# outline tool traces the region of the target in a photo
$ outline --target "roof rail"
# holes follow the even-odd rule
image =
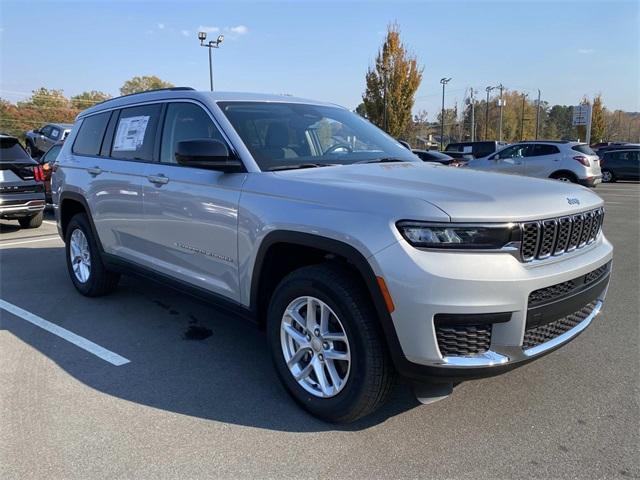
[[[194,91],[195,89],[191,87],[187,87],[183,86],[184,87],[171,87],[155,89],[123,95],[107,99],[101,102],[94,104],[91,108],[104,103],[123,98],[127,97],[149,93],[165,91]]]

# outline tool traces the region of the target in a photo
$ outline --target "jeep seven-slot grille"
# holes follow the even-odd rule
[[[585,246],[595,241],[601,229],[604,215],[604,210],[601,208],[570,216],[523,223],[521,229],[521,242],[520,253],[523,261],[528,261],[547,258],[552,255],[559,255]]]
[[[594,300],[579,310],[566,316],[546,324],[531,328],[525,331],[523,342],[523,348],[527,349],[535,347],[551,340],[567,332],[578,325],[588,317],[593,311],[596,305],[596,301]]]

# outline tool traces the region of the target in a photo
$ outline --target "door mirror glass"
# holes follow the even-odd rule
[[[185,166],[214,170],[225,172],[238,172],[243,170],[243,164],[236,158],[231,156],[225,144],[217,140],[209,139],[195,139],[191,140],[181,141],[176,144],[175,158],[178,164]]]

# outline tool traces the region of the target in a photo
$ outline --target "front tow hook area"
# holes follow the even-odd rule
[[[413,390],[417,400],[423,405],[431,404],[446,398],[453,392],[453,383],[429,383],[413,382],[412,384]]]

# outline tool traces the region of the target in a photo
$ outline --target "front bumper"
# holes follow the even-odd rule
[[[588,315],[574,327],[539,345],[531,347],[523,347],[528,327],[527,317],[531,312],[529,297],[532,292],[579,278],[609,263],[612,257],[612,246],[601,233],[594,243],[578,251],[541,261],[522,263],[513,256],[503,253],[441,252],[418,250],[401,241],[387,248],[370,259],[376,273],[384,278],[397,309],[390,316],[398,342],[389,342],[396,365],[401,374],[415,378],[438,378],[450,380],[474,378],[495,375],[528,362],[554,350],[574,338],[583,331],[601,311],[608,287],[609,273],[579,295],[557,301],[560,310],[551,312],[559,318],[572,310],[561,312],[562,308],[582,308],[581,302],[593,302]],[[507,318],[491,325],[489,349],[478,354],[442,355],[438,339],[435,316],[442,315],[497,315]],[[399,347],[399,352],[394,352],[394,343]]]

